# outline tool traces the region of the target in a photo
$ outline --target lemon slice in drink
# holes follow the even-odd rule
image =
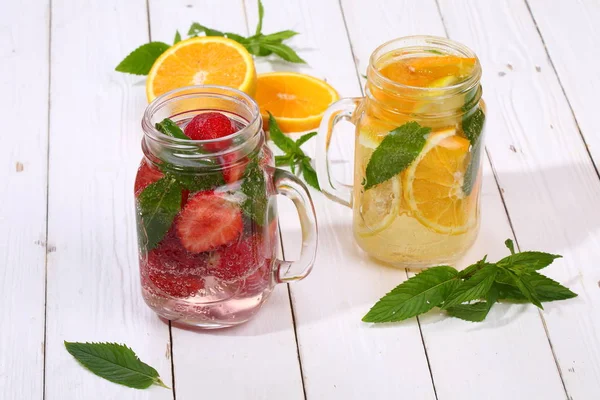
[[[402,188],[401,179],[396,176],[384,182],[365,191],[362,195],[359,207],[359,227],[358,234],[362,236],[372,236],[386,229],[392,224],[399,213],[402,199]]]
[[[477,197],[475,191],[468,197],[462,190],[469,153],[470,141],[458,135],[455,129],[446,129],[430,134],[424,147],[420,154],[404,173],[404,196],[413,216],[424,225],[438,233],[447,234],[460,234],[465,232],[476,224],[476,201],[472,200]]]

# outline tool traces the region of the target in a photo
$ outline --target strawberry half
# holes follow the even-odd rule
[[[216,112],[208,112],[206,113],[198,114],[185,126],[184,133],[193,140],[207,140],[216,139],[228,136],[234,133],[238,130],[233,121],[223,114]],[[206,148],[210,150],[217,151],[222,150],[228,147],[231,144],[227,141],[222,143],[215,143],[207,144]]]
[[[254,273],[259,268],[264,265],[265,261],[262,249],[263,243],[261,236],[257,234],[254,234],[230,245],[219,249],[219,263],[209,272],[218,279],[227,282],[233,282],[247,277]]]
[[[205,284],[204,279],[194,276],[178,276],[168,273],[150,270],[148,276],[153,285],[161,291],[173,297],[180,298],[184,298],[189,297],[195,294],[200,290],[203,289]]]
[[[163,177],[163,173],[157,169],[149,166],[149,163],[144,159],[143,159],[138,170],[135,181],[134,186],[134,194],[137,198],[141,192],[149,185],[157,181]]]
[[[226,153],[221,158],[222,166],[223,170],[222,171],[225,182],[229,184],[234,183],[238,181],[242,178],[246,168],[247,164],[247,158],[244,158],[244,160],[238,160],[239,155],[235,153]]]
[[[176,223],[176,233],[184,248],[189,252],[198,253],[209,251],[232,242],[240,235],[243,227],[242,215],[239,205],[225,198],[219,194],[210,191],[199,193],[189,199],[185,207],[181,212]]]

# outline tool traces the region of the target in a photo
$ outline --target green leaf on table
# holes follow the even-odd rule
[[[450,316],[473,322],[481,322],[486,318],[493,305],[497,302],[498,296],[498,289],[492,285],[486,297],[486,301],[478,302],[470,304],[459,304],[455,306],[449,307],[446,311]]]
[[[470,278],[473,274],[483,268],[487,263],[486,264],[487,254],[483,259],[474,264],[469,266],[463,270],[459,271],[459,275],[458,275],[460,279],[466,279]]]
[[[454,288],[458,281],[458,271],[452,267],[446,266],[436,266],[423,271],[399,285],[379,300],[362,319],[365,322],[390,322],[401,321],[418,315],[428,311],[442,303]]]
[[[477,300],[486,297],[495,280],[496,276],[498,273],[498,267],[494,264],[485,264],[481,269],[476,272],[467,280],[460,282],[448,296],[445,301],[442,308],[446,309],[468,301]]]
[[[155,124],[155,128],[162,133],[168,136],[180,139],[184,139],[188,140],[190,139],[176,123],[168,118],[162,119],[162,121]]]
[[[278,155],[276,156],[275,157],[275,165],[278,166],[290,166],[294,159],[294,155]]]
[[[181,203],[181,187],[174,177],[167,175],[146,187],[140,194],[138,198],[138,218],[143,226],[146,238],[145,244],[140,233],[140,246],[148,251],[152,249],[160,242],[171,226],[174,219],[180,209]]]
[[[175,36],[173,45],[174,44],[176,44],[182,40],[180,32],[177,29]]]
[[[521,279],[527,281],[540,302],[544,302],[562,300],[577,297],[577,294],[554,280],[536,272],[533,272],[526,275],[522,275]],[[511,284],[499,283],[494,284],[498,287],[499,293],[499,299],[517,301],[528,301],[528,299],[514,283]]]
[[[119,63],[119,65],[114,69],[119,72],[128,73],[138,75],[147,75],[151,69],[152,66],[158,57],[166,51],[166,50],[172,46],[162,42],[150,42],[139,47],[132,52]]]
[[[161,380],[157,371],[152,367],[142,362],[130,348],[124,345],[115,343],[87,343],[69,342],[65,341],[64,344],[68,352],[82,365],[96,375],[112,382],[132,388],[141,389],[147,388],[154,384],[169,389]]]
[[[279,148],[287,154],[292,154],[296,152],[297,147],[295,142],[289,137],[284,134],[281,130],[276,120],[272,114],[268,111],[269,117],[269,132],[270,138],[278,148]]]
[[[543,309],[543,307],[534,287],[530,279],[528,279],[527,275],[520,275],[508,269],[504,269],[504,271],[507,271],[507,275],[512,279],[512,284],[517,287],[523,296],[530,302],[538,307],[538,308]]]
[[[556,259],[563,256],[542,252],[528,251],[513,254],[504,258],[497,262],[498,266],[510,269],[516,272],[524,272],[540,270],[548,266]]]
[[[302,172],[305,182],[314,188],[320,191],[321,190],[316,173],[312,166],[309,157],[304,157],[301,162],[302,166]]]
[[[260,41],[265,42],[274,42],[281,43],[281,41],[289,39],[299,34],[300,33],[290,30],[285,30],[283,31],[278,32],[271,34],[265,35],[261,35],[260,40]]]
[[[298,148],[304,144],[306,142],[317,135],[317,132],[311,132],[301,136],[295,143]]]
[[[188,35],[191,36],[198,36],[198,35],[203,33],[207,36],[218,36],[222,37],[226,35],[223,32],[213,29],[207,27],[196,22],[193,22],[188,31]]]
[[[485,121],[485,115],[482,109],[480,107],[470,115],[464,117],[462,123],[463,132],[470,142],[471,142],[470,159],[466,169],[462,189],[465,194],[469,195],[472,191],[478,175],[481,163],[481,155],[483,151],[483,138],[481,134],[482,133]]]
[[[426,141],[425,137],[431,130],[430,128],[422,127],[416,122],[409,122],[389,132],[373,153],[366,167],[366,179],[364,185],[365,191],[394,177],[408,167],[416,158],[422,150]]]
[[[242,210],[247,217],[251,218],[254,222],[260,226],[264,225],[266,221],[266,215],[268,204],[268,199],[266,191],[266,183],[264,174],[257,160],[255,159],[249,162],[243,176],[244,180],[241,186],[241,190],[246,196],[246,198],[242,204]]]
[[[255,33],[257,35],[261,34],[262,30],[263,21],[264,15],[264,8],[261,0],[258,0],[258,21]]]
[[[265,42],[260,44],[260,48],[271,52],[277,55],[284,60],[289,62],[296,63],[306,63],[292,48],[282,43],[269,42]]]

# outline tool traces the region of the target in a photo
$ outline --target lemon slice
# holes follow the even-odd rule
[[[402,186],[400,177],[396,176],[364,192],[360,201],[359,210],[359,227],[358,234],[361,236],[371,236],[381,232],[387,228],[392,224],[399,213],[402,199]]]
[[[412,164],[408,167],[404,174],[404,196],[412,215],[424,225],[438,233],[447,234],[461,234],[474,226],[476,222],[476,190],[468,197],[462,190],[469,152],[470,142],[465,138],[458,135],[455,129],[446,129],[430,134],[422,151]]]

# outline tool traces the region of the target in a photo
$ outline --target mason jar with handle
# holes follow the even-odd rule
[[[333,104],[326,112],[319,128],[316,166],[321,188],[328,197],[353,209],[353,234],[358,245],[372,257],[397,267],[421,267],[454,262],[472,245],[478,232],[480,216],[479,205],[485,112],[480,82],[481,66],[475,54],[465,46],[445,38],[428,36],[414,36],[393,40],[380,46],[371,54],[364,97],[343,99]],[[341,119],[355,124],[354,185],[345,185],[329,172],[328,150],[334,128]]]
[[[147,107],[142,120],[143,133],[142,148],[144,155],[137,174],[134,188],[139,248],[139,259],[143,299],[161,317],[180,323],[205,328],[218,328],[240,324],[255,315],[277,283],[297,281],[307,276],[313,266],[317,244],[316,216],[309,192],[303,183],[292,174],[274,167],[273,156],[267,145],[258,106],[249,96],[235,89],[216,86],[195,86],[175,90],[158,97]],[[290,198],[296,206],[300,219],[303,240],[301,253],[297,261],[284,261],[277,257],[279,244],[276,197],[280,194]],[[212,139],[194,139],[198,129]],[[228,128],[232,133],[220,138],[215,132]]]

